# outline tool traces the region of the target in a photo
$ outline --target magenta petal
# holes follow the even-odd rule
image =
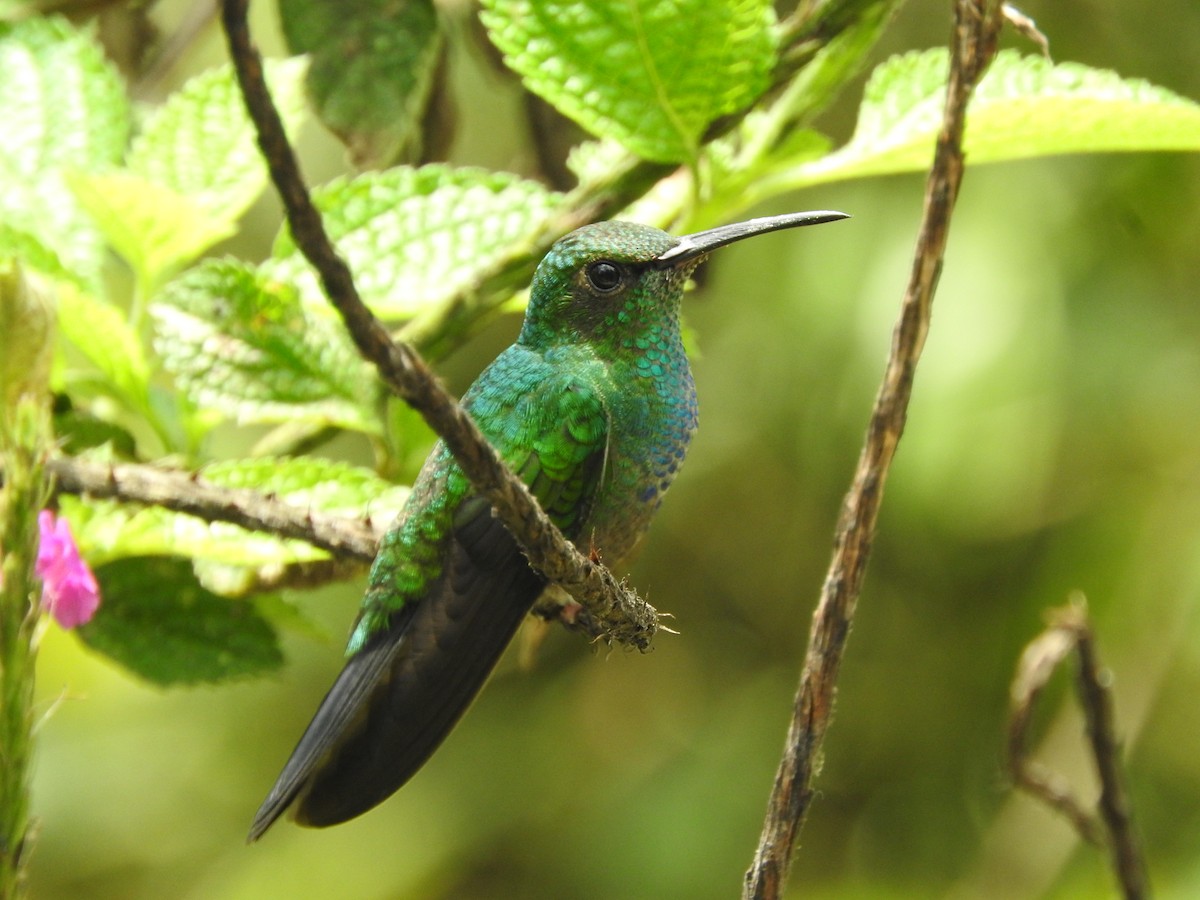
[[[88,622],[94,614],[100,603],[98,587],[94,575],[79,553],[66,518],[56,518],[52,511],[44,510],[39,513],[40,542],[35,568],[36,573],[43,581],[42,604],[62,628],[69,629]]]

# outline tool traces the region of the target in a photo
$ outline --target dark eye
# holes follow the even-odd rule
[[[589,284],[596,290],[603,293],[608,293],[614,291],[621,285],[623,278],[622,271],[619,266],[609,261],[601,260],[590,264],[586,267],[585,272]]]

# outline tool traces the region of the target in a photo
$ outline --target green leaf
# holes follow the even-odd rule
[[[0,142],[0,219],[6,227],[27,233],[55,255],[68,270],[93,287],[97,285],[103,248],[99,233],[63,181],[65,170],[97,171],[118,162],[127,142],[130,113],[122,83],[90,32],[79,30],[57,16],[0,24],[0,67],[5,85],[0,94],[0,121],[3,125],[3,138]]]
[[[131,266],[148,293],[161,279],[217,242],[236,232],[234,219],[217,217],[191,198],[185,197],[166,187],[125,171],[91,175],[78,173],[68,177],[68,182],[82,206],[87,210],[112,246]]]
[[[477,169],[432,165],[419,168],[400,167],[335,181],[314,191],[314,201],[325,216],[325,226],[353,271],[364,301],[378,314],[386,318],[410,316],[424,308],[443,301],[476,282],[479,276],[522,241],[531,240],[561,200],[561,196],[513,175]],[[276,277],[298,285],[307,298],[315,301],[323,296],[311,270],[286,232],[277,243],[274,260],[264,268]]]
[[[1041,57],[1022,57],[1014,51],[1001,51],[977,89],[969,109],[965,142],[966,158],[973,164],[1056,154],[1125,151],[1200,151],[1200,105],[1140,80],[1122,79],[1117,74],[1072,63],[1053,65]],[[940,126],[948,62],[944,49],[896,56],[879,66],[868,81],[854,137],[843,148],[819,160],[784,166],[756,186],[750,202],[804,185],[869,175],[925,170],[931,162],[935,137]]]
[[[267,278],[239,261],[209,259],[166,286],[150,310],[156,326],[154,344],[166,367],[198,408],[219,410],[243,422],[276,422],[300,419],[374,433],[380,430],[376,411],[377,379],[355,351],[339,320],[301,302],[295,288]]]
[[[131,171],[195,202],[217,222],[234,222],[258,196],[266,185],[267,172],[231,68],[223,65],[193,78],[152,113],[131,146],[126,165]],[[267,60],[266,73],[274,100],[289,131],[296,131],[303,119],[305,110],[301,85],[305,69],[304,60]]]
[[[482,17],[493,43],[501,50],[508,66],[520,74],[527,87],[599,137],[613,137],[646,160],[677,162],[695,159],[703,132],[716,118],[746,108],[764,92],[777,54],[773,7],[767,0],[485,0]]]
[[[284,661],[274,629],[249,601],[222,598],[200,587],[187,561],[163,556],[122,559],[96,568],[96,574],[103,602],[92,621],[77,630],[84,643],[141,677],[160,686],[216,683],[265,674],[279,668]]]
[[[135,507],[130,505],[62,497],[63,510],[69,517],[83,555],[94,564],[129,556],[184,555],[193,559],[246,567],[277,565],[327,558],[328,553],[302,541],[285,539],[222,522],[211,522],[158,507]],[[232,460],[212,464],[201,470],[204,480],[225,487],[251,488],[303,509],[355,518],[367,517],[377,522],[390,522],[398,513],[410,490],[383,480],[368,470],[315,457]]]
[[[148,409],[148,389],[150,371],[140,340],[118,308],[65,284],[58,294],[58,326],[61,333],[98,368],[115,393],[136,410]]]
[[[19,260],[25,267],[55,279],[68,282],[82,288],[83,282],[76,273],[66,267],[56,252],[31,233],[0,222],[0,258],[11,258]]]
[[[431,0],[280,0],[279,7],[284,33],[291,52],[312,54],[306,84],[320,119],[347,145],[353,162],[360,168],[383,167],[398,160],[405,148],[419,142],[422,117],[428,103],[442,45],[436,14]]]

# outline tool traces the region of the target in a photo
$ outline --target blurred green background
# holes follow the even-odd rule
[[[40,732],[34,803],[41,823],[32,875],[34,897],[109,898],[724,898],[736,896],[756,842],[841,498],[852,471],[910,263],[923,180],[908,176],[814,189],[767,210],[838,207],[855,215],[849,223],[755,240],[721,252],[687,307],[700,352],[695,364],[703,420],[688,463],[632,571],[632,582],[675,617],[680,636],[662,636],[650,656],[598,649],[556,629],[528,672],[511,652],[463,724],[415,780],[377,811],[338,829],[311,832],[283,823],[253,848],[242,845],[249,820],[335,673],[363,580],[293,597],[328,632],[328,641],[292,637],[279,678],[221,689],[162,692],[130,679],[54,628],[45,635],[38,695],[49,714]],[[1086,592],[1114,684],[1133,797],[1155,887],[1163,898],[1200,895],[1200,201],[1200,156],[1157,155],[1058,158],[968,170],[911,414],[888,489],[872,564],[840,684],[837,711],[790,892],[802,897],[1102,897],[1114,893],[1105,860],[1044,809],[1008,791],[1000,768],[1009,684],[1019,651],[1074,588]],[[1144,4],[1076,0],[1025,6],[1050,37],[1054,57],[1112,69],[1200,100],[1200,7],[1192,0]],[[534,163],[520,128],[518,88],[459,54],[451,65],[460,124],[452,160],[527,173]],[[1090,796],[1094,787],[1066,674],[1058,676],[1039,722],[1040,756]],[[875,56],[945,43],[951,21],[948,1],[912,0]],[[443,367],[456,392],[516,333],[517,317],[500,320]],[[323,181],[341,167],[341,151],[312,125],[304,143],[310,178]],[[237,253],[259,254],[276,231],[277,204],[267,199],[252,214]],[[181,77],[223,58],[220,36],[211,31],[177,73]],[[858,89],[848,91],[823,125],[841,140],[852,127]],[[260,33],[271,28],[271,5],[259,5]],[[366,448],[346,443],[346,456],[367,463]]]

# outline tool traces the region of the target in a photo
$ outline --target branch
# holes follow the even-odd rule
[[[231,488],[205,482],[202,473],[171,470],[144,464],[95,462],[72,457],[55,457],[46,462],[47,472],[52,475],[56,492],[156,506],[211,522],[227,522],[253,531],[303,541],[329,552],[333,558],[289,564],[276,573],[258,575],[253,590],[273,590],[282,587],[309,587],[350,576],[363,564],[373,561],[383,530],[372,521],[314,512],[251,489]],[[550,599],[538,602],[532,612],[542,620],[556,622],[593,640],[606,639],[613,633],[610,622],[577,605]],[[0,466],[0,487],[7,472]]]
[[[949,226],[964,167],[962,144],[966,108],[974,87],[994,55],[1001,21],[996,0],[958,0],[944,117],[925,194],[924,211],[910,281],[903,300],[884,377],[872,411],[864,446],[838,522],[834,551],[813,621],[784,751],[769,800],[766,818],[754,860],[745,878],[744,898],[778,898],[786,882],[796,840],[813,795],[812,784],[833,705],[837,677],[861,588],[887,475],[905,423],[915,370],[929,326],[932,298],[940,272]]]
[[[490,501],[499,517],[522,545],[532,565],[578,600],[605,628],[611,639],[647,650],[658,627],[655,610],[623,587],[606,568],[585,558],[566,540],[529,491],[507,468],[464,410],[447,394],[413,348],[393,343],[383,325],[361,302],[348,267],[337,254],[310,199],[263,76],[261,57],[252,43],[246,22],[247,0],[223,0],[223,21],[241,90],[296,244],[318,273],[325,292],[342,317],[361,354],[375,365],[385,384],[420,413],[433,430],[442,438],[473,485]]]
[[[328,551],[336,557],[369,562],[374,559],[380,534],[365,521],[313,512],[250,489],[224,487],[205,482],[201,474],[169,470],[147,465],[98,463],[70,457],[57,457],[48,462],[47,469],[54,477],[57,491],[152,505],[211,521],[227,522],[252,530],[304,541]]]
[[[1024,649],[1012,686],[1007,757],[1009,772],[1015,784],[1063,815],[1086,842],[1110,850],[1114,872],[1126,900],[1139,900],[1149,895],[1146,868],[1132,820],[1131,806],[1122,775],[1110,693],[1105,683],[1083,601],[1053,612],[1051,625]],[[1085,714],[1088,740],[1100,783],[1099,817],[1087,811],[1066,786],[1064,779],[1028,759],[1028,733],[1034,705],[1053,672],[1074,649],[1078,655],[1077,690]]]

